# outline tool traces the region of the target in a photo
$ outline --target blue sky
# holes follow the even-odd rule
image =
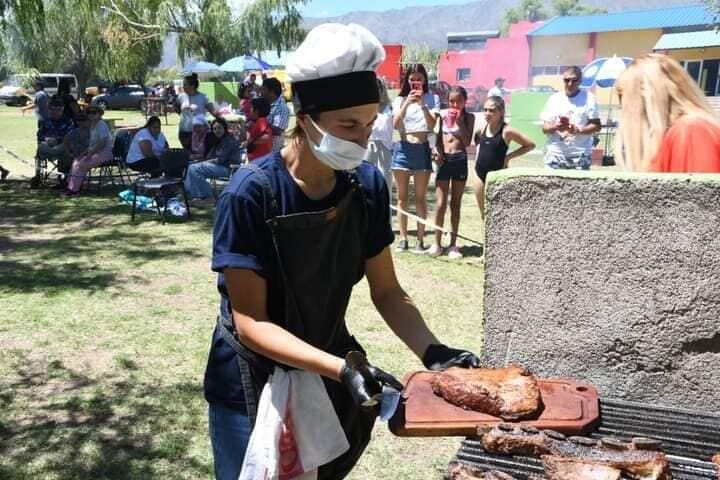
[[[336,16],[355,11],[381,11],[402,8],[412,6],[428,6],[458,4],[462,4],[467,3],[472,0],[367,0],[311,0],[303,8],[303,13],[305,16],[316,17]]]

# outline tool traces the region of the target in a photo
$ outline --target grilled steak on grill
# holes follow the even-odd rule
[[[592,462],[580,461],[576,459],[550,455],[543,455],[542,460],[547,480],[621,480],[621,470],[607,465],[602,465]]]
[[[507,367],[498,369],[468,369],[455,367],[436,374],[431,381],[433,392],[452,404],[468,409],[499,417],[505,420],[516,420],[533,417],[538,414],[542,405],[537,379],[519,366],[512,365]]]
[[[487,471],[476,468],[469,465],[455,464],[449,468],[448,473],[450,480],[515,480],[515,478],[502,472],[495,470],[491,470]]]
[[[569,461],[560,461],[553,458],[549,460],[551,468],[556,475],[560,475],[573,469],[588,470],[592,464],[599,467],[594,473],[601,475],[611,475],[608,477],[599,476],[596,478],[613,478],[610,469],[614,469],[636,480],[667,480],[671,478],[668,461],[664,453],[659,450],[657,441],[641,438],[629,443],[610,438],[599,441],[585,437],[566,437],[560,433],[548,430],[540,431],[532,427],[503,424],[490,429],[478,429],[483,447],[487,452],[496,453],[537,456],[542,455],[565,458]],[[587,478],[581,475],[574,478]]]

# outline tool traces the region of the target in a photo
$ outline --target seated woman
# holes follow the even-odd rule
[[[185,182],[185,188],[189,196],[193,199],[195,204],[203,204],[214,203],[213,190],[207,179],[211,178],[228,177],[230,173],[230,164],[239,162],[239,145],[232,135],[228,133],[226,120],[217,117],[212,124],[212,133],[207,137],[205,161],[194,163],[189,166]]]
[[[160,157],[169,147],[168,143],[164,135],[161,131],[161,120],[156,116],[150,116],[144,127],[135,134],[128,151],[126,162],[130,169],[143,173],[150,173],[152,177],[160,176]]]
[[[224,98],[221,94],[216,96],[215,111],[216,115],[224,116],[232,113],[232,107],[229,103],[225,102]]]
[[[80,112],[76,118],[77,126],[64,136],[63,140],[63,144],[65,155],[64,160],[58,163],[58,170],[63,176],[58,179],[59,183],[52,188],[56,190],[66,190],[68,177],[71,170],[73,159],[77,158],[87,151],[89,146],[90,124],[89,118],[84,112]],[[64,161],[68,158],[68,162]]]
[[[272,131],[267,120],[271,107],[269,101],[262,97],[251,100],[252,107],[248,119],[253,123],[249,126],[248,133],[248,139],[246,145],[248,160],[251,161],[264,157],[272,152]]]
[[[68,181],[68,188],[65,193],[66,196],[73,196],[78,195],[85,176],[89,170],[106,162],[112,160],[112,136],[108,125],[101,119],[103,110],[95,106],[90,106],[87,110],[87,115],[90,121],[89,146],[87,150],[74,160],[71,168],[70,177]]]
[[[192,132],[190,146],[190,160],[201,160],[205,158],[206,148],[206,140],[208,136],[208,124],[204,115],[197,115],[193,118],[192,125]]]

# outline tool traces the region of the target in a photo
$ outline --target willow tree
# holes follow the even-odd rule
[[[102,28],[98,16],[99,8],[97,0],[65,0],[44,4],[42,22],[35,19],[27,19],[27,23],[20,22],[22,15],[20,2],[16,2],[15,9],[10,13],[11,17],[5,24],[5,35],[9,42],[9,54],[15,65],[39,71],[56,71],[73,73],[77,76],[79,92],[83,89],[89,79],[94,76],[106,53],[106,47],[102,39]]]
[[[126,79],[142,82],[147,72],[159,63],[162,52],[162,39],[152,37],[144,38],[134,33],[123,23],[118,22],[104,11],[105,0],[59,0],[37,4],[36,0],[0,0],[4,42],[8,61],[19,70],[50,71],[73,73],[78,77],[78,91],[82,92],[91,79],[106,78],[114,80]],[[40,13],[39,17],[32,16],[33,12]],[[144,0],[144,5],[152,3]]]
[[[256,0],[249,2],[239,11],[234,11],[227,0],[104,0],[104,9],[125,23],[138,38],[160,37],[164,38],[172,32],[178,35],[178,57],[198,56],[205,60],[220,63],[234,56],[267,49],[283,50],[295,47],[303,38],[305,33],[300,25],[302,17],[297,5],[305,4],[308,0]]]

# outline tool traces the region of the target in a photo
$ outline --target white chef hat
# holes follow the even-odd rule
[[[378,39],[364,27],[354,24],[345,25],[334,23],[328,23],[317,26],[309,32],[306,38],[290,58],[286,66],[286,72],[293,89],[293,96],[299,113],[316,113],[372,103],[377,103],[379,99],[375,70],[385,58],[385,51]]]

